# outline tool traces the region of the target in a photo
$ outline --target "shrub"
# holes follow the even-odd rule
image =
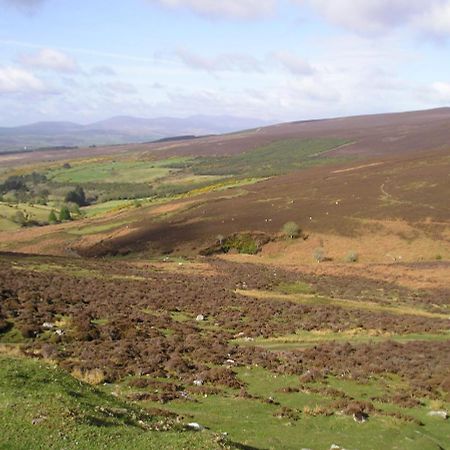
[[[228,238],[223,242],[221,246],[224,252],[226,253],[233,249],[237,251],[242,254],[255,254],[259,252],[261,248],[258,242],[249,234],[237,234]]]
[[[49,215],[48,217],[48,221],[50,224],[54,224],[58,222],[58,220],[56,214],[54,210],[52,210]]]
[[[351,251],[346,255],[345,261],[350,263],[354,263],[358,262],[359,258],[359,256],[357,252]]]
[[[282,228],[282,232],[285,237],[292,239],[297,238],[300,234],[300,227],[295,222],[291,221],[286,223],[285,223]]]
[[[71,203],[73,202],[69,203],[68,202],[67,206],[71,214],[80,215],[81,215],[81,211],[79,205],[76,203]]]
[[[104,372],[100,369],[83,370],[79,368],[75,368],[72,372],[72,376],[77,379],[83,382],[93,385],[98,385],[106,381],[106,377]]]
[[[13,326],[13,324],[12,323],[0,318],[0,334],[8,332]]]
[[[25,226],[27,222],[27,220],[23,212],[21,211],[17,211],[11,218],[12,221],[20,225],[21,226]]]
[[[63,206],[60,211],[59,218],[60,221],[68,221],[72,220],[71,214],[69,209],[67,206]]]
[[[325,250],[323,247],[319,247],[315,249],[313,253],[314,259],[319,263],[327,260],[327,258]]]
[[[73,191],[70,191],[66,194],[65,201],[77,204],[79,206],[84,206],[87,204],[84,190],[81,186],[77,186]]]

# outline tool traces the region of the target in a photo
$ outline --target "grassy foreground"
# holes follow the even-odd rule
[[[255,368],[241,368],[238,376],[248,384],[250,397],[244,398],[231,391],[224,391],[219,395],[201,396],[188,402],[170,402],[165,408],[203,424],[215,432],[228,432],[231,438],[244,444],[219,443],[217,436],[212,431],[194,432],[185,431],[184,425],[152,415],[161,405],[144,402],[141,408],[120,399],[127,387],[110,385],[104,388],[95,388],[79,381],[56,368],[35,360],[2,356],[0,360],[0,449],[7,449],[98,449],[104,448],[119,449],[201,449],[228,448],[295,449],[299,448],[328,449],[333,445],[349,449],[381,449],[435,450],[444,448],[450,435],[450,427],[448,422],[427,417],[424,408],[394,408],[388,405],[379,405],[388,415],[378,414],[364,424],[357,424],[349,416],[329,415],[324,413],[331,399],[312,387],[311,391],[290,392],[289,388],[297,384],[296,376],[275,376],[266,370]],[[385,390],[394,392],[399,386],[399,381],[394,378],[386,385],[376,381],[363,386],[356,383],[336,379],[329,381],[329,386],[362,401]],[[397,410],[423,421],[422,425],[413,422],[407,423],[388,414]],[[166,428],[170,431],[156,431]]]
[[[132,449],[190,448],[209,449],[218,447],[214,436],[210,432],[200,433],[184,431],[182,425],[173,426],[165,423],[167,419],[161,419],[77,380],[58,369],[36,361],[22,358],[2,357],[0,359],[0,449],[100,449],[104,448],[115,449],[134,448]],[[152,428],[167,427],[172,431],[153,431]]]

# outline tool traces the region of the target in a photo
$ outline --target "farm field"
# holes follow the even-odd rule
[[[422,112],[285,124],[234,134],[171,142],[10,155],[0,155],[2,198],[0,205],[0,448],[164,448],[309,449],[313,450],[446,449],[450,440],[450,210],[450,148],[449,109]],[[72,213],[71,220],[58,218],[64,207]],[[51,210],[57,212],[57,220],[48,223]]]

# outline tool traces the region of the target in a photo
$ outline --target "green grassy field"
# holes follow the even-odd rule
[[[327,152],[340,146],[345,145],[347,141],[336,139],[317,139],[311,140],[295,139],[277,141],[269,145],[251,150],[240,154],[228,157],[199,158],[193,166],[194,173],[201,175],[235,175],[257,177],[271,176],[284,173],[318,164],[322,164],[328,161],[322,156]]]
[[[366,401],[379,394],[388,392],[393,394],[401,387],[401,382],[393,376],[363,384],[331,378],[321,383],[313,383],[310,388],[296,392],[286,392],[285,388],[295,388],[299,386],[298,377],[290,375],[277,375],[256,367],[238,368],[239,378],[248,385],[247,391],[253,398],[245,398],[236,391],[225,389],[219,395],[203,396],[192,396],[190,401],[172,401],[167,405],[170,410],[180,414],[188,414],[196,421],[218,432],[227,432],[231,439],[253,448],[294,450],[305,448],[320,450],[329,450],[333,444],[342,448],[363,450],[386,449],[411,450],[437,450],[445,447],[450,437],[450,423],[426,416],[430,403],[420,408],[406,408],[384,403],[375,403],[379,411],[372,414],[367,422],[361,424],[354,421],[352,416],[339,413],[333,406],[333,396],[327,393],[327,389],[332,388],[358,401]],[[398,412],[412,419],[407,421],[390,416],[391,412]]]
[[[20,211],[29,220],[41,223],[47,223],[50,212],[54,208],[44,205],[32,205],[25,203],[11,204],[13,203],[0,202],[0,230],[5,231],[10,231],[19,229],[21,226],[13,220],[14,216]]]
[[[48,172],[48,178],[54,182],[63,183],[73,183],[80,184],[92,182],[117,183],[151,182],[167,176],[176,169],[171,169],[164,167],[164,161],[156,162],[134,161],[110,161],[106,162],[80,164],[67,169],[61,168],[55,169]]]
[[[219,448],[212,433],[199,433],[184,431],[183,424],[172,424],[169,420],[159,417],[81,382],[58,369],[40,362],[19,358],[0,356],[0,449],[98,449],[105,448],[118,449],[131,448],[135,449],[188,448],[208,449]],[[167,427],[168,431],[153,431],[158,428]]]
[[[223,188],[254,183],[264,178],[317,164],[321,164],[331,161],[323,154],[347,142],[336,139],[326,139],[304,140],[294,139],[277,141],[267,146],[253,149],[241,154],[227,157],[176,157],[157,160],[148,160],[146,155],[141,155],[142,159],[120,158],[90,159],[78,161],[67,161],[63,163],[24,167],[8,173],[22,179],[26,186],[25,191],[8,193],[14,199],[14,195],[29,202],[44,201],[51,205],[62,205],[67,194],[78,185],[83,187],[91,203],[88,207],[83,208],[83,212],[87,217],[100,216],[110,211],[133,206],[134,200],[141,201],[172,198],[191,193],[196,195]],[[24,202],[17,205],[33,220],[42,223],[47,221],[51,207],[31,207]],[[0,230],[14,230],[20,227],[11,221],[11,215],[15,212],[4,205],[0,205]]]
[[[307,348],[327,342],[346,342],[357,343],[380,342],[390,340],[398,342],[423,341],[445,341],[450,339],[450,332],[444,333],[399,334],[385,333],[379,333],[375,330],[371,333],[361,330],[348,331],[339,333],[327,330],[321,331],[299,331],[295,334],[269,338],[257,338],[251,341],[240,340],[238,339],[234,342],[239,345],[254,345],[275,351],[283,351]]]

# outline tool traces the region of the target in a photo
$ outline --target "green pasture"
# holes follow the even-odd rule
[[[0,202],[0,231],[13,231],[22,227],[14,221],[14,216],[20,211],[28,221],[35,221],[41,223],[47,223],[50,212],[54,208],[44,205],[31,205],[27,203],[20,203],[16,204],[12,203]]]
[[[342,381],[331,378],[322,383],[313,383],[311,392],[307,389],[289,393],[283,392],[283,387],[299,388],[299,378],[294,375],[275,374],[258,367],[243,367],[237,369],[240,379],[246,384],[246,388],[251,398],[241,396],[238,391],[225,389],[218,395],[200,396],[192,396],[190,401],[175,400],[169,403],[167,408],[179,414],[189,415],[192,419],[216,432],[227,433],[231,440],[249,448],[295,450],[305,448],[316,450],[329,450],[333,444],[340,448],[364,450],[392,449],[405,450],[437,450],[445,448],[450,436],[450,423],[439,419],[427,417],[427,413],[431,407],[430,403],[418,408],[402,408],[389,403],[377,403],[376,407],[381,411],[371,414],[368,421],[362,424],[354,421],[352,416],[342,414],[339,410],[333,409],[333,402],[335,398],[325,390],[329,387],[333,387],[356,400],[366,401],[375,395],[385,393],[394,394],[403,384],[394,377],[387,376],[383,379],[376,379],[364,385],[350,380]],[[400,412],[423,424],[396,418],[386,414],[395,411]],[[282,417],[283,408],[287,408],[293,413],[293,417]],[[329,414],[319,412],[326,409],[331,410]]]
[[[120,400],[110,394],[101,391],[79,381],[58,369],[40,362],[21,358],[0,356],[0,449],[43,449],[155,449],[210,449],[219,448],[212,433],[198,433],[185,431],[182,424],[176,426],[169,431],[152,431],[152,426],[162,419],[138,407]]]

